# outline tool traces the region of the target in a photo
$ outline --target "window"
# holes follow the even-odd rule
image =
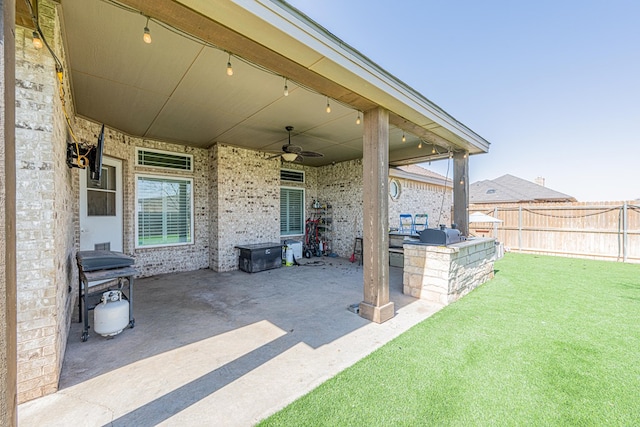
[[[86,173],[87,179],[87,216],[116,216],[116,174],[114,166],[103,165],[99,182],[90,179],[90,174]]]
[[[192,180],[184,178],[149,176],[138,175],[136,182],[137,211],[136,220],[136,247],[160,246],[193,243],[192,192]]]
[[[137,166],[143,166],[188,171],[193,171],[193,155],[149,149],[136,148],[137,156]]]
[[[286,181],[300,183],[304,183],[304,171],[300,171],[287,169],[281,169],[280,173],[280,177],[282,181]]]
[[[298,235],[304,235],[304,189],[292,188],[281,188],[280,193],[280,233],[283,236]]]
[[[389,184],[389,193],[392,200],[396,200],[400,197],[401,189],[400,183],[397,179],[392,179]]]

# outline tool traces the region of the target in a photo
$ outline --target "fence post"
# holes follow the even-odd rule
[[[518,226],[518,242],[519,250],[521,253],[522,249],[522,206],[519,206]]]
[[[496,221],[493,225],[494,230],[494,237],[497,241],[498,237],[498,224]],[[494,211],[493,214],[494,218],[497,218],[498,211],[498,207],[494,207]]]
[[[627,202],[625,201],[623,205],[623,262],[627,262],[627,252],[628,237],[627,233],[628,225],[628,217]]]

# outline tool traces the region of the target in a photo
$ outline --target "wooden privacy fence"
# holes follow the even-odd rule
[[[506,250],[524,252],[611,260],[635,263],[640,263],[640,202],[603,202],[599,203],[559,203],[518,205],[514,204],[494,206],[482,205],[471,205],[469,212],[482,212],[504,221],[500,223],[470,223],[470,233],[479,236],[496,237],[504,246]]]

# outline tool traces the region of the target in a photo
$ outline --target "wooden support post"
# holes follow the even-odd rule
[[[17,334],[16,257],[16,208],[15,131],[15,15],[16,6],[15,0],[2,0],[0,4],[0,39],[0,107],[0,174],[0,246],[0,298],[0,426],[17,426]]]
[[[465,152],[455,152],[453,156],[454,160],[454,167],[453,196],[454,194],[453,207],[454,212],[453,221],[457,226],[461,233],[465,236],[469,236],[469,222],[468,213],[469,199],[468,194],[469,182],[468,154]]]
[[[363,257],[364,281],[364,297],[359,306],[360,316],[380,324],[394,316],[394,303],[389,301],[389,269],[388,236],[389,229],[388,218],[388,180],[389,124],[389,112],[381,108],[377,108],[364,113],[363,158],[363,236],[364,240]]]
[[[623,216],[622,220],[623,226],[623,262],[627,263],[628,245],[628,206],[625,200],[623,207]]]

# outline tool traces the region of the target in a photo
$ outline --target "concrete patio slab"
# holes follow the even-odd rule
[[[91,332],[88,342],[81,342],[82,323],[72,323],[58,392],[18,406],[19,426],[176,426],[193,425],[250,426],[280,409],[440,309],[439,305],[402,295],[402,269],[390,267],[390,295],[396,309],[396,316],[383,324],[371,323],[348,310],[349,305],[362,301],[363,283],[362,267],[339,258],[312,258],[306,266],[288,267],[251,274],[239,271],[218,273],[208,270],[163,275],[136,280],[134,304],[135,326],[109,339]]]

